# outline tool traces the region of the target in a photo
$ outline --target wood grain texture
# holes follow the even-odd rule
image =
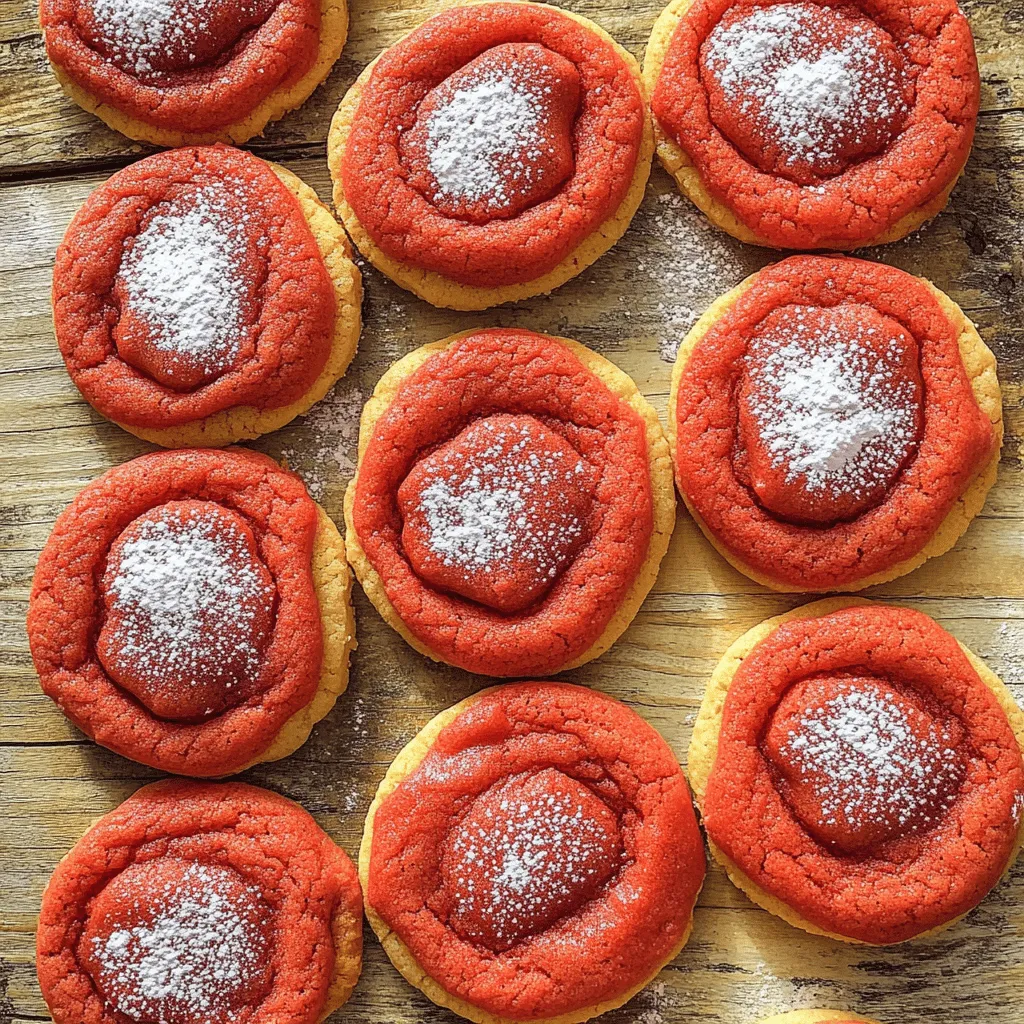
[[[54,865],[93,820],[155,774],[88,743],[41,694],[29,658],[23,620],[35,561],[57,514],[88,480],[148,447],[97,416],[71,386],[53,341],[48,306],[54,251],[73,212],[106,173],[143,152],[64,99],[46,68],[32,0],[1,0],[0,10],[0,205],[0,587],[0,1024],[48,1019],[34,977],[32,932],[42,889]],[[984,511],[952,553],[869,595],[897,598],[932,615],[979,654],[1024,700],[1024,467],[1024,13],[1018,0],[974,0],[966,6],[977,40],[985,92],[976,147],[949,209],[917,236],[869,255],[930,278],[964,307],[999,360],[1008,427],[999,477]],[[708,302],[778,255],[742,245],[711,229],[657,170],[631,229],[610,254],[554,295],[475,315],[428,308],[365,267],[367,292],[360,352],[345,379],[306,417],[253,445],[299,470],[335,520],[353,463],[360,405],[390,361],[422,344],[474,326],[517,325],[577,338],[625,368],[664,416],[673,347]],[[693,940],[652,987],[604,1020],[611,1024],[673,1024],[684,1021],[747,1024],[784,1008],[841,1005],[894,1024],[1019,1024],[1024,981],[1024,866],[1020,866],[964,923],[932,940],[886,951],[849,947],[797,932],[754,907],[714,868],[699,903]],[[357,592],[358,647],[349,692],[296,755],[243,776],[298,800],[353,854],[373,791],[393,756],[431,715],[483,686],[486,680],[426,662],[407,648]],[[657,584],[632,627],[607,655],[566,677],[623,698],[659,729],[682,759],[705,681],[730,640],[760,620],[802,602],[765,591],[727,567],[683,512]],[[333,107],[363,65],[433,9],[427,1],[354,0],[351,41],[330,79],[303,108],[274,126],[252,149],[284,163],[330,199],[323,145]],[[451,1024],[455,1020],[407,986],[369,937],[366,970],[352,1002],[331,1020],[369,1024]],[[565,5],[598,21],[639,57],[660,5],[650,0],[573,0]]]

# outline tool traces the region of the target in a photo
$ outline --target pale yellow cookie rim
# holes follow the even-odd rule
[[[87,112],[94,114],[109,127],[134,140],[170,148],[219,142],[240,145],[263,132],[267,125],[302,105],[323,82],[340,56],[348,36],[349,14],[346,0],[321,0],[321,23],[317,55],[311,69],[295,83],[277,88],[269,95],[243,120],[210,132],[185,132],[151,125],[99,100],[96,96],[75,82],[57,65],[50,62],[51,70],[66,95]]]
[[[382,803],[420,764],[443,729],[484,696],[501,688],[500,685],[481,690],[438,714],[427,723],[400,752],[390,766],[376,793],[367,813],[359,852],[358,865],[367,919],[392,963],[410,984],[421,991],[433,1002],[476,1024],[524,1024],[482,1010],[445,990],[439,982],[423,970],[408,947],[373,908],[368,896],[368,883],[375,815]],[[617,998],[554,1017],[532,1019],[528,1024],[579,1024],[622,1005],[653,981],[687,944],[693,928],[692,907],[689,924],[679,944],[646,979]]]
[[[977,473],[921,551],[887,569],[839,587],[813,589],[780,582],[750,567],[709,529],[681,487],[679,492],[691,516],[714,548],[739,572],[767,588],[784,593],[819,593],[827,591],[855,592],[896,579],[913,571],[931,558],[942,555],[954,547],[984,506],[988,493],[996,480],[1004,432],[1001,394],[995,357],[980,337],[975,326],[956,303],[924,278],[914,278],[929,289],[946,315],[957,328],[960,354],[979,407],[992,423],[997,442],[990,460]],[[749,276],[737,286],[714,301],[688,333],[681,344],[673,368],[669,397],[667,434],[675,466],[677,459],[676,413],[679,382],[692,354],[710,329],[758,279],[760,271]]]
[[[317,689],[309,701],[285,722],[267,747],[255,758],[229,774],[234,775],[260,763],[279,760],[292,754],[306,742],[313,727],[332,710],[339,696],[344,693],[348,686],[350,656],[357,646],[355,616],[352,601],[352,574],[346,559],[344,541],[337,527],[321,506],[317,505],[318,518],[311,564],[312,579],[319,606],[323,641],[322,667]]]
[[[714,225],[742,242],[772,248],[779,248],[775,243],[763,238],[743,223],[727,205],[712,195],[688,155],[663,128],[652,110],[651,116],[656,142],[656,151],[662,165],[675,181],[679,189]],[[643,81],[649,109],[655,88],[678,24],[695,0],[672,0],[657,18],[647,45],[643,67]],[[871,238],[856,243],[839,240],[826,240],[816,248],[850,251],[897,241],[916,230],[944,209],[966,162],[966,157],[955,180],[945,189],[932,199],[906,214],[886,230]]]
[[[694,727],[687,755],[687,772],[698,808],[702,809],[708,781],[717,757],[718,742],[727,694],[739,666],[755,647],[786,622],[820,617],[845,608],[878,605],[883,603],[862,598],[834,597],[815,601],[766,620],[746,631],[730,645],[716,666],[708,683]],[[902,943],[876,944],[829,932],[808,921],[783,901],[765,891],[708,838],[708,845],[714,859],[722,866],[730,880],[758,906],[801,930],[853,945],[897,945]],[[1006,686],[985,663],[963,644],[956,641],[981,679],[994,695],[1005,713],[1018,744],[1024,754],[1024,715]],[[1017,840],[1001,878],[1005,878],[1012,869],[1024,843],[1024,816],[1018,828]],[[909,942],[937,934],[950,928],[967,916],[968,912],[902,942]]]
[[[667,550],[676,519],[675,495],[669,446],[656,413],[640,392],[632,378],[604,357],[575,341],[550,335],[540,335],[567,347],[585,368],[597,377],[614,394],[628,403],[644,422],[651,479],[654,526],[647,555],[625,598],[602,633],[589,648],[576,658],[547,675],[575,668],[604,654],[629,626],[656,580],[660,564]],[[435,661],[450,664],[445,657],[416,638],[402,620],[387,597],[383,581],[367,557],[355,529],[352,515],[360,466],[377,421],[390,405],[401,384],[432,356],[465,337],[478,333],[480,329],[470,329],[421,347],[394,363],[381,378],[363,410],[360,425],[357,469],[346,490],[344,505],[348,559],[365,593],[385,620],[415,650]]]
[[[846,1010],[824,1009],[800,1009],[782,1012],[760,1022],[760,1024],[832,1024],[837,1021],[848,1022],[852,1024],[880,1024],[877,1021]]]
[[[332,120],[328,140],[328,162],[334,186],[334,205],[356,247],[371,264],[400,286],[435,306],[459,310],[479,310],[552,291],[580,273],[607,252],[626,232],[643,198],[655,148],[655,140],[644,92],[639,64],[636,59],[597,24],[568,10],[526,0],[519,0],[532,6],[550,9],[583,25],[614,47],[633,73],[645,111],[643,135],[631,184],[618,208],[568,255],[557,267],[540,277],[522,284],[485,288],[463,285],[435,272],[423,270],[389,257],[378,247],[361,223],[345,196],[342,184],[341,165],[347,140],[364,87],[372,73],[379,56],[366,67],[343,98]],[[446,6],[483,6],[473,3]]]
[[[194,422],[166,428],[141,428],[114,421],[118,426],[137,437],[166,448],[219,447],[255,438],[279,429],[314,406],[346,372],[356,353],[362,324],[361,309],[363,295],[362,276],[354,261],[351,246],[343,230],[312,188],[286,168],[270,162],[270,167],[281,181],[295,196],[316,241],[333,286],[336,300],[336,311],[330,352],[326,364],[312,385],[300,398],[286,406],[272,409],[262,409],[252,406],[234,406]]]

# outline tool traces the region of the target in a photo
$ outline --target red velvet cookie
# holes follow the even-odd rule
[[[890,267],[847,257],[796,256],[763,270],[715,302],[682,343],[673,375],[670,421],[678,486],[691,512],[712,543],[740,571],[773,589],[797,591],[852,590],[895,578],[951,548],[979,511],[995,478],[1002,435],[1001,399],[993,357],[959,307],[927,282]]]
[[[234,449],[154,453],[113,469],[85,488],[57,521],[36,569],[27,622],[31,650],[43,689],[78,727],[99,743],[127,757],[167,771],[196,776],[232,774],[253,763],[285,756],[304,742],[313,724],[327,713],[347,684],[348,656],[355,643],[349,577],[338,530],[310,498],[300,480],[261,454]]]
[[[435,305],[471,309],[549,291],[578,273],[610,247],[625,230],[643,195],[653,144],[635,60],[598,27],[576,15],[537,3],[492,2],[458,6],[437,14],[385,52],[365,70],[341,104],[332,124],[329,152],[337,209],[357,247],[385,274]]]
[[[247,785],[165,781],[146,786],[97,822],[59,864],[44,892],[37,935],[37,969],[42,993],[56,1024],[123,1024],[127,1021],[203,1024],[245,1020],[246,1024],[316,1024],[349,998],[361,970],[362,922],[360,885],[352,862],[298,805],[266,790]]]
[[[164,146],[221,141],[239,144],[262,132],[267,123],[300,106],[323,80],[340,55],[349,27],[345,0],[49,0],[40,0],[40,17],[48,59],[62,87],[76,102],[128,137]]]
[[[226,444],[279,428],[321,398],[353,358],[359,331],[361,281],[341,229],[309,188],[291,174],[242,151],[220,146],[186,148],[158,154],[120,171],[94,191],[70,224],[57,254],[53,286],[54,323],[58,343],[74,384],[100,413],[142,437],[168,447]]]
[[[656,23],[647,51],[644,73],[658,136],[659,155],[682,189],[716,224],[742,240],[775,247],[851,249],[901,238],[941,210],[968,157],[979,108],[980,83],[971,30],[954,0],[859,0],[838,4],[801,0],[773,3],[750,0],[673,0]]]
[[[927,616],[907,609],[832,598],[770,620],[745,634],[731,647],[715,670],[696,724],[689,754],[689,770],[712,848],[734,882],[761,905],[798,927],[850,941],[882,945],[904,941],[949,926],[977,905],[1014,862],[1024,838],[1024,717],[1007,689],[988,668]]]
[[[368,918],[398,969],[435,1002],[472,1020],[575,1023],[624,1003],[679,953],[692,927],[692,910],[704,878],[705,859],[687,784],[668,746],[648,724],[618,701],[582,688],[550,683],[518,683],[483,691],[437,716],[395,759],[368,813],[359,861]]]
[[[387,621],[420,651],[437,660],[495,677],[550,674],[600,655],[626,628],[653,582],[675,520],[666,442],[654,413],[625,374],[579,344],[527,331],[492,329],[463,334],[420,349],[400,361],[382,378],[362,417],[358,471],[346,494],[347,553],[364,590]]]

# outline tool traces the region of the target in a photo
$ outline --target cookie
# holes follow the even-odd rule
[[[186,148],[158,154],[117,173],[91,195],[70,225],[59,248],[54,273],[53,304],[56,337],[70,375],[85,398],[100,413],[136,435],[164,447],[221,446],[278,429],[319,401],[352,361],[360,332],[361,278],[342,230],[311,189],[290,172],[242,151],[219,146]]]
[[[103,1024],[132,1020],[172,1020],[184,1024],[241,1015],[254,1024],[317,1024],[348,1000],[360,974],[362,947],[361,893],[353,863],[298,805],[270,791],[239,783],[201,783],[167,779],[144,787],[93,825],[57,867],[44,892],[37,935],[37,971],[44,998],[56,1024],[88,1021]]]
[[[355,645],[350,576],[340,535],[331,520],[310,498],[300,480],[263,455],[238,449],[198,449],[148,454],[109,471],[85,488],[58,519],[37,565],[27,619],[30,648],[43,690],[77,726],[101,745],[144,764],[178,774],[206,777],[234,774],[255,763],[282,758],[297,749],[347,686],[349,656]]]
[[[406,746],[389,769],[368,812],[359,861],[368,919],[398,971],[433,1001],[478,1024],[575,1024],[624,1004],[681,951],[691,931],[693,907],[704,877],[704,853],[686,782],[668,746],[650,726],[619,702],[584,688],[550,683],[517,683],[482,691],[438,715]]]
[[[1001,681],[976,657],[927,616],[913,610],[836,597],[816,602],[760,624],[735,641],[714,670],[695,725],[687,768],[715,859],[754,902],[800,929],[848,942],[885,945],[930,935],[950,927],[979,903],[1012,865],[1021,849],[1024,800],[1024,716]]]
[[[165,147],[216,143],[241,144],[262,133],[268,124],[301,105],[325,79],[340,55],[347,37],[349,20],[346,0],[290,0],[273,6],[259,0],[204,0],[200,4],[176,0],[150,8],[142,18],[127,0],[40,0],[40,18],[49,63],[64,92],[83,108],[129,138]]]
[[[857,590],[902,576],[953,546],[980,510],[996,476],[1003,431],[1001,399],[994,358],[960,308],[928,282],[891,267],[847,257],[794,256],[761,271],[712,304],[681,344],[674,369],[669,408],[669,430],[680,493],[706,536],[734,567],[759,583],[784,592]]]
[[[359,251],[385,275],[433,305],[457,309],[478,309],[554,290],[596,260],[622,236],[643,197],[654,146],[636,61],[599,27],[577,15],[541,3],[496,3],[459,5],[435,15],[368,66],[344,98],[332,122],[327,148],[337,210]]]
[[[357,472],[345,495],[346,546],[358,580],[383,617],[416,649],[434,659],[491,676],[543,676],[585,663],[606,651],[628,626],[653,584],[675,522],[668,448],[656,416],[630,378],[602,357],[573,342],[522,330],[492,329],[466,332],[416,350],[386,372],[362,413]]]
[[[894,241],[912,232],[943,209],[970,152],[980,101],[980,81],[970,26],[953,0],[915,0],[910,4],[855,4],[841,10],[811,1],[750,8],[730,0],[673,0],[656,21],[645,55],[644,84],[652,107],[659,159],[681,189],[714,224],[744,242],[781,248],[847,250]],[[940,25],[934,33],[920,26]],[[913,51],[913,68],[904,54]]]

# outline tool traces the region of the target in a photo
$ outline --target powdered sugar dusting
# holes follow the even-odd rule
[[[756,267],[747,261],[755,254],[715,227],[672,186],[654,197],[652,185],[646,201],[637,213],[631,234],[644,241],[636,256],[636,269],[641,278],[639,285],[652,299],[651,315],[644,321],[637,320],[636,325],[653,333],[657,339],[659,356],[668,363],[675,360],[680,343],[702,313],[723,290],[738,282]],[[598,274],[603,266],[600,262],[594,270]],[[645,317],[645,306],[640,308],[639,315]]]
[[[259,652],[252,638],[257,610],[269,608],[274,592],[273,585],[250,564],[241,534],[234,522],[212,504],[199,511],[191,510],[182,518],[170,516],[147,519],[120,548],[114,571],[105,582],[122,617],[115,636],[119,661],[148,676],[158,678],[171,674],[177,679],[203,679],[226,662],[240,662],[252,673],[259,668]]]
[[[477,82],[455,91],[450,100],[432,112],[427,123],[427,151],[429,168],[436,182],[439,196],[450,201],[476,203],[483,202],[492,209],[505,206],[514,192],[530,181],[533,173],[532,162],[542,155],[532,144],[540,123],[539,91],[551,87],[531,84],[508,73],[493,72]],[[511,175],[502,167],[509,161],[515,161]]]
[[[584,523],[566,510],[532,500],[535,491],[558,483],[586,479],[586,465],[577,457],[567,462],[562,452],[525,452],[529,436],[528,428],[514,423],[497,428],[485,422],[480,427],[494,431],[494,440],[464,476],[454,477],[459,468],[453,456],[421,491],[420,505],[428,530],[428,542],[436,558],[445,566],[478,569],[493,567],[512,556],[541,567],[552,579],[558,570],[552,562],[552,552],[569,546],[583,534]]]
[[[849,21],[823,7],[805,3],[785,3],[753,8],[740,19],[717,25],[708,37],[703,51],[707,69],[714,75],[728,100],[750,115],[762,119],[765,130],[790,164],[802,162],[824,172],[834,172],[845,141],[875,149],[871,141],[881,125],[906,114],[900,68],[890,60],[880,59],[879,40],[884,37],[879,29],[865,21]],[[829,39],[820,20],[826,16],[844,27],[841,39]]]
[[[573,909],[597,885],[604,881],[614,868],[620,849],[615,820],[610,811],[584,788],[549,768],[521,787],[505,786],[498,798],[468,816],[449,839],[445,859],[446,875],[458,901],[452,919],[462,935],[483,940],[494,949],[506,948]]]
[[[246,255],[242,226],[228,208],[225,185],[210,183],[170,202],[166,210],[153,217],[127,250],[119,272],[129,310],[149,326],[149,341],[155,348],[200,369],[205,373],[219,373],[229,368],[239,355],[244,324],[244,283],[242,269]]]
[[[353,376],[346,376],[290,430],[298,429],[302,444],[291,444],[281,449],[281,457],[292,471],[300,475],[312,497],[320,502],[338,483],[347,481],[355,471],[360,416],[366,399]]]
[[[917,820],[933,825],[936,811],[949,806],[959,787],[962,764],[945,731],[933,721],[923,736],[914,731],[905,711],[880,688],[841,683],[837,694],[821,706],[808,709],[781,749],[799,765],[802,773],[826,779],[832,784],[820,791],[821,811],[826,823],[835,826],[841,819],[858,827],[877,825],[905,827]]]
[[[760,439],[770,453],[775,469],[786,469],[788,482],[801,480],[811,493],[831,489],[855,496],[890,479],[898,470],[917,435],[917,397],[914,385],[897,372],[904,349],[898,336],[886,339],[880,360],[865,342],[875,339],[876,327],[866,327],[864,337],[848,334],[834,323],[808,322],[797,306],[792,317],[756,336],[747,357],[749,363],[754,352],[765,352],[756,364],[755,385],[748,404],[760,427]]]
[[[225,27],[225,5],[219,0],[91,0],[90,6],[95,24],[94,31],[99,48],[107,53],[112,61],[123,70],[142,78],[151,78],[171,69],[197,67],[217,54],[211,51],[211,43],[225,42],[218,37]],[[229,26],[244,26],[257,20],[266,5],[264,0],[242,0],[237,9],[230,12]]]
[[[240,914],[230,890],[238,888],[232,872],[222,868],[197,864],[188,867],[179,890],[169,888],[145,897],[157,906],[152,921],[114,930],[109,935],[93,938],[93,954],[100,967],[101,979],[120,1012],[135,1019],[170,1024],[183,1019],[230,1019],[233,997],[259,974],[268,946],[257,921],[250,914]],[[254,905],[258,906],[256,889],[248,889]]]

